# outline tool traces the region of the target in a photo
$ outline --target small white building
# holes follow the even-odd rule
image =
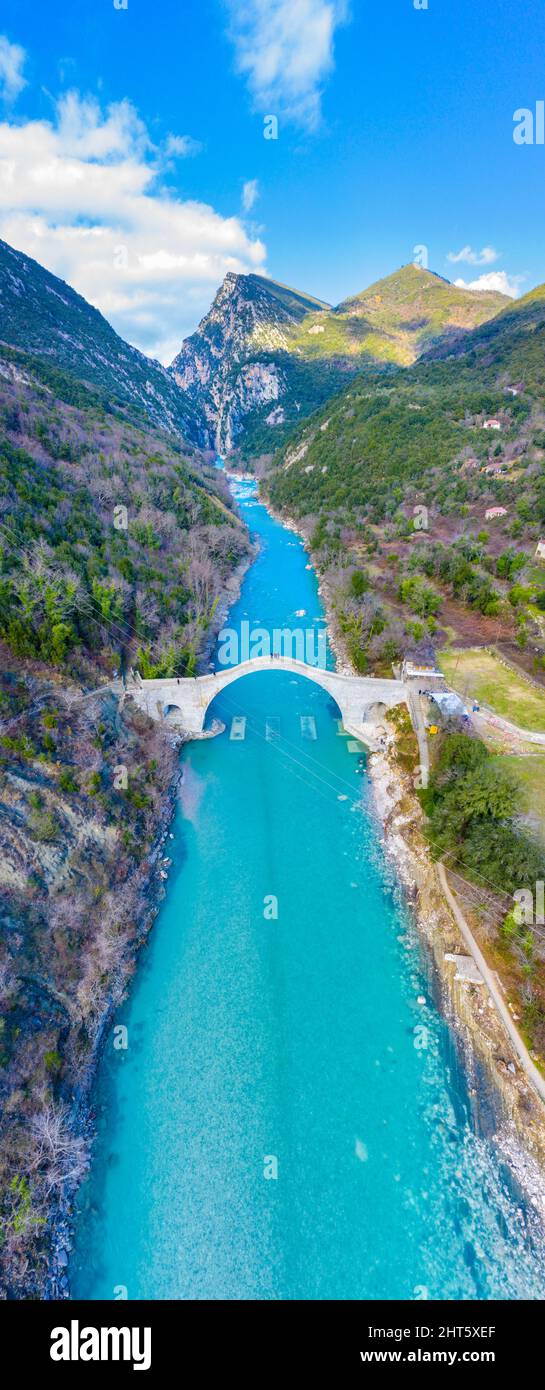
[[[536,559],[541,559],[545,560],[545,539],[539,539],[536,549],[535,556]]]
[[[495,506],[487,509],[485,513],[485,520],[491,520],[503,516],[507,515],[507,508],[500,506]]]
[[[501,423],[497,418],[492,418],[484,421],[482,427],[483,429],[488,430],[492,430],[501,431]]]

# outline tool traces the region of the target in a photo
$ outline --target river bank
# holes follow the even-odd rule
[[[415,892],[392,860],[354,738],[341,737],[333,706],[313,682],[273,673],[246,677],[219,696],[213,712],[228,730],[223,738],[193,742],[183,750],[184,780],[172,831],[173,868],[157,928],[116,1024],[127,1026],[130,1045],[124,1056],[105,1045],[94,1091],[98,1128],[91,1173],[81,1192],[70,1274],[77,1298],[109,1297],[121,1281],[131,1298],[411,1298],[422,1283],[434,1298],[540,1297],[543,1275],[536,1260],[534,1208],[505,1184],[506,1160],[491,1143],[489,1088],[477,1061],[462,1068],[453,1040],[458,1035],[436,985],[437,974],[413,921]],[[260,549],[228,622],[265,626],[324,621],[316,576],[298,539],[272,518],[246,483],[235,483],[235,496]],[[262,1182],[263,1154],[279,1155],[280,1182]],[[267,926],[269,894],[276,912]],[[476,1105],[480,1123],[469,1122]]]
[[[523,1190],[543,1221],[545,1216],[545,1108],[521,1068],[484,982],[474,983],[463,977],[453,956],[468,959],[466,945],[447,904],[423,832],[423,816],[410,779],[395,765],[395,746],[393,742],[389,751],[371,754],[368,763],[376,809],[384,828],[384,847],[396,870],[412,905],[419,930],[432,956],[441,986],[443,1007],[460,1040],[469,1074],[475,1074],[475,1061],[483,1068],[497,1098],[497,1146],[504,1154]],[[478,1115],[479,1095],[474,1091],[475,1114]]]
[[[410,776],[403,772],[396,759],[396,733],[394,729],[387,749],[367,755],[376,811],[384,828],[384,849],[393,864],[414,911],[420,934],[432,955],[441,985],[444,1010],[458,1033],[469,1071],[475,1070],[475,1058],[484,1068],[497,1098],[498,1144],[531,1204],[545,1222],[545,1107],[522,1069],[484,982],[478,985],[460,977],[453,956],[467,957],[467,948],[443,893],[436,865],[432,862],[424,832],[424,817]],[[322,578],[318,587],[326,612],[330,643],[340,671],[354,673],[338,624],[330,586]],[[300,537],[308,553],[310,528],[291,516],[278,515],[266,501],[273,516]]]
[[[0,1298],[69,1298],[68,1274],[73,1202],[88,1163],[94,1132],[92,1091],[109,1027],[129,987],[163,900],[171,864],[168,852],[181,783],[180,750],[183,740],[175,730],[151,723],[129,702],[119,701],[108,686],[88,697],[36,664],[31,670],[10,658],[30,686],[37,720],[42,705],[57,710],[55,725],[62,730],[62,759],[77,773],[64,788],[39,762],[3,774],[3,828],[4,874],[11,873],[10,889],[24,895],[31,872],[44,874],[51,903],[51,920],[41,938],[37,933],[38,917],[32,901],[13,941],[28,957],[27,971],[36,971],[37,949],[43,956],[28,1023],[19,1011],[18,1044],[19,1071],[8,1075],[18,1103],[5,1108],[0,1185],[4,1201],[5,1238],[0,1256]],[[33,796],[64,830],[60,845],[44,837],[38,864],[31,838],[23,837],[20,814],[21,794],[35,781]],[[211,619],[209,635],[198,665],[205,670],[216,634],[232,604],[237,601],[245,573],[256,556],[251,550],[227,577]],[[107,764],[117,772],[125,770],[127,797],[116,789],[109,774],[106,786],[97,781],[94,796],[82,790],[97,764],[97,742],[106,749]],[[8,1071],[4,1049],[12,1026],[9,1010],[0,1022],[0,1045],[4,1093]],[[51,1093],[45,1109],[46,1120],[39,1120],[41,1089],[36,1076],[44,1060]],[[8,1185],[14,1168],[25,1175],[19,1209]],[[28,723],[28,733],[35,739],[35,728]]]
[[[133,930],[127,943],[123,962],[112,983],[99,1017],[89,1054],[77,1077],[71,1115],[71,1132],[87,1144],[91,1161],[96,1119],[92,1101],[92,1091],[107,1033],[123,1000],[146,947],[166,891],[165,886],[171,861],[168,852],[173,837],[170,829],[177,805],[183,774],[179,760],[183,739],[170,729],[163,736],[170,753],[170,770],[164,786],[152,847],[143,870],[131,886],[130,902]],[[70,1299],[71,1293],[67,1272],[73,1241],[74,1202],[79,1186],[78,1182],[66,1186],[57,1200],[52,1201],[43,1234],[51,1239],[51,1254],[42,1284],[32,1295],[45,1299]]]
[[[72,874],[69,899],[56,896],[51,927],[59,955],[63,949],[63,979],[57,983],[51,958],[35,992],[31,1024],[19,1015],[20,1076],[23,1064],[32,1081],[44,1052],[53,1078],[52,1094],[43,1113],[38,1110],[31,1082],[16,1093],[18,1102],[3,1117],[12,1121],[2,1144],[2,1158],[28,1176],[23,1193],[25,1205],[12,1226],[6,1213],[1,1254],[0,1298],[68,1298],[67,1266],[71,1239],[71,1210],[74,1196],[87,1167],[93,1132],[91,1093],[104,1038],[135,971],[137,958],[146,944],[165,891],[170,827],[180,786],[179,739],[171,730],[163,733],[130,708],[120,710],[111,692],[96,695],[76,718],[80,736],[84,716],[92,732],[98,726],[111,730],[110,751],[118,765],[129,760],[153,769],[153,791],[144,812],[131,807],[128,824],[141,834],[140,852],[131,856],[118,840],[112,826],[105,828],[93,799],[79,800],[77,821],[68,799],[55,801],[56,814],[70,816],[70,843],[67,834],[63,847],[65,857],[79,845],[79,871],[84,870],[95,905],[94,931],[78,924],[87,922],[91,904]],[[60,883],[65,866],[50,855],[50,871]],[[65,944],[67,932],[79,948],[68,953]],[[72,706],[71,725],[77,723]]]

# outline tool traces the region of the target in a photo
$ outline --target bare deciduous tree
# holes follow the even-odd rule
[[[80,1182],[88,1166],[88,1151],[86,1141],[80,1136],[73,1134],[70,1124],[67,1106],[50,1102],[44,1106],[43,1110],[33,1116],[30,1122],[30,1128],[35,1144],[31,1166],[34,1171],[46,1197],[56,1189],[60,1189],[68,1183],[75,1184]]]

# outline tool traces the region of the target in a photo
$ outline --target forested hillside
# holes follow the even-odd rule
[[[301,521],[323,574],[338,593],[340,621],[347,623],[352,654],[361,668],[412,650],[424,653],[440,628],[478,640],[505,639],[541,670],[543,650],[542,613],[545,572],[533,559],[545,526],[545,418],[542,373],[545,338],[545,300],[542,290],[468,336],[465,349],[442,361],[425,361],[377,380],[364,373],[294,434],[287,446],[276,454],[264,483],[274,505]],[[361,589],[361,595],[345,590],[350,581]],[[357,567],[361,577],[350,580],[349,567]]]
[[[110,402],[131,408],[142,424],[151,423],[178,435],[196,438],[194,417],[189,398],[178,390],[170,375],[159,363],[150,359],[121,339],[101,313],[72,288],[32,259],[0,240],[0,341],[32,353],[99,389]]]
[[[129,657],[154,674],[193,671],[219,596],[230,573],[248,549],[245,533],[234,513],[225,483],[192,449],[162,435],[137,428],[119,412],[115,413],[81,385],[57,370],[51,374],[19,351],[0,351],[1,486],[2,490],[0,632],[16,654],[63,664],[76,674],[89,661],[109,673]]]
[[[139,428],[125,411],[57,366],[10,347],[0,349],[0,1112],[1,1295],[62,1294],[66,1286],[63,1247],[67,1201],[86,1164],[87,1147],[81,1123],[89,1070],[108,1012],[123,994],[137,947],[150,927],[163,871],[160,835],[171,815],[178,773],[176,740],[108,689],[111,676],[135,664],[145,674],[193,672],[206,650],[219,606],[236,584],[237,568],[251,553],[246,533],[234,513],[226,484],[193,448],[152,427]]]

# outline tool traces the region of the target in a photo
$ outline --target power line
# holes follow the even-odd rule
[[[321,771],[326,772],[333,777],[343,786],[349,788],[352,794],[353,786],[351,782],[340,774],[335,772],[330,769],[319,759],[314,757],[309,751],[301,749],[299,745],[292,740],[288,739],[285,735],[280,734],[273,740],[267,740],[267,742],[276,742],[277,744],[281,741],[291,748],[302,754],[309,761],[315,763]],[[235,707],[232,701],[226,696],[223,690],[220,694],[220,698],[235,711]],[[312,684],[312,677],[298,677],[297,680],[308,679]],[[255,707],[253,713],[256,714]]]
[[[350,786],[346,779],[337,777],[337,773],[331,774],[325,764],[313,759],[322,772],[326,772],[330,775],[324,778],[289,752],[289,747],[297,747],[283,737],[268,739],[255,724],[250,723],[251,732],[279,755],[299,768],[325,786],[338,798],[339,794],[338,786],[329,779],[332,775],[345,786]],[[355,797],[352,793],[346,797],[355,806],[362,806],[362,798]],[[238,709],[229,698],[223,697],[225,702],[231,709],[233,713],[237,713]],[[309,787],[314,785],[310,782],[306,782]],[[285,748],[280,745],[287,744]],[[302,754],[308,757],[312,755]]]

